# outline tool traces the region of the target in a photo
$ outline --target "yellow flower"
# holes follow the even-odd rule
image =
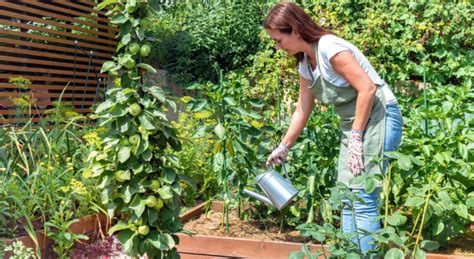
[[[92,173],[93,173],[92,169],[85,169],[82,174],[83,177],[87,179],[88,178],[92,177]]]
[[[251,120],[253,121],[250,121],[250,125],[251,125],[256,128],[259,129],[265,125],[261,122],[255,120]]]
[[[88,145],[94,145],[100,141],[100,139],[97,132],[93,131],[83,136],[83,137],[87,142]]]
[[[70,188],[67,186],[62,186],[64,187],[60,187],[60,190],[65,193],[67,193],[68,192]]]
[[[206,119],[210,117],[211,117],[212,113],[208,111],[204,111],[202,112],[198,112],[194,113],[194,118],[199,119]]]
[[[179,101],[186,104],[187,103],[193,99],[191,96],[184,96],[180,98],[179,97]]]
[[[73,178],[70,182],[70,187],[73,191],[74,192],[80,195],[86,195],[88,193],[86,188],[83,183],[74,179]]]

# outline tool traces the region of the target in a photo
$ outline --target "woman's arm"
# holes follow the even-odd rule
[[[332,57],[330,60],[334,70],[345,78],[358,93],[356,104],[355,118],[352,127],[353,130],[364,131],[371,112],[373,101],[373,97],[376,91],[376,86],[359,64],[352,54],[348,51],[341,51]]]
[[[291,122],[289,127],[282,141],[287,147],[291,147],[294,144],[304,128],[312,111],[314,103],[314,95],[309,88],[310,82],[300,76],[300,87],[299,96],[296,109],[292,116]]]

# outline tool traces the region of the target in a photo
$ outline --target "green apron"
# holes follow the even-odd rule
[[[318,54],[318,44],[314,44],[317,63],[320,75],[316,80],[313,79],[309,88],[319,101],[326,105],[333,104],[336,112],[340,117],[341,142],[338,165],[338,175],[337,180],[345,184],[351,188],[363,188],[363,186],[352,185],[348,182],[354,177],[350,170],[348,163],[349,156],[348,153],[348,144],[355,115],[357,95],[357,91],[352,86],[348,87],[339,87],[322,78],[322,74]],[[378,157],[382,157],[383,153],[385,132],[385,99],[381,89],[382,85],[377,85],[377,90],[373,99],[372,109],[363,136],[363,159],[365,168],[362,173],[376,174],[381,172],[378,164],[371,161],[374,156]],[[311,67],[308,60],[308,65],[311,76],[313,77]]]

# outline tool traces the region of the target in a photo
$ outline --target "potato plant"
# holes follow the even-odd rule
[[[99,124],[109,130],[101,139],[103,143],[100,148],[90,154],[89,159],[92,176],[101,178],[100,184],[102,203],[106,205],[108,214],[119,221],[110,229],[109,234],[116,234],[123,245],[124,251],[129,255],[134,256],[147,254],[148,258],[174,258],[179,257],[175,246],[179,240],[175,234],[183,228],[179,220],[179,206],[177,198],[181,191],[178,175],[164,151],[169,146],[175,149],[181,148],[175,132],[170,125],[165,113],[168,108],[176,109],[175,103],[167,98],[160,87],[145,84],[142,78],[143,74],[157,72],[149,65],[140,61],[150,53],[149,37],[147,39],[147,30],[151,16],[159,9],[159,1],[131,1],[109,0],[97,5],[98,10],[108,6],[108,15],[112,24],[118,25],[120,29],[118,36],[119,40],[113,60],[103,63],[102,72],[107,72],[115,77],[114,84],[107,92],[107,99],[98,106],[95,112]]]

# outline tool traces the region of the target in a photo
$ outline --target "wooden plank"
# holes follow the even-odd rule
[[[77,9],[84,10],[82,11],[86,11],[89,13],[95,13],[97,14],[106,17],[105,12],[97,10],[92,7],[92,8],[87,7],[83,5],[77,4],[73,2],[67,2],[67,6],[68,5]],[[62,4],[64,4],[64,0],[51,0],[51,2]]]
[[[77,2],[79,2],[89,6],[94,7],[95,5],[95,3],[91,1],[87,0],[77,0]]]
[[[9,115],[24,114],[29,115],[29,111],[10,110],[0,110],[0,115]],[[50,110],[52,109],[38,109],[32,108],[31,113],[33,115],[41,115]],[[92,110],[88,107],[84,107],[83,109],[79,108],[73,109],[73,111],[80,113],[88,113]]]
[[[38,84],[31,84],[28,89],[39,90],[49,90],[62,91],[66,86],[64,85],[58,85]],[[88,92],[94,92],[95,94],[97,87],[95,82],[87,87],[86,87],[82,85],[78,85],[74,86],[71,84],[67,86],[67,90],[71,91]],[[8,83],[0,83],[0,88],[9,89],[18,89],[18,86]],[[99,86],[99,88],[104,88],[100,86]]]
[[[73,34],[73,33],[50,29],[42,27],[30,25],[22,23],[14,22],[8,20],[2,19],[0,19],[0,24],[3,24],[19,28],[22,28],[31,30],[44,32],[52,34],[59,35],[72,38],[73,39],[80,39],[93,42],[94,43],[99,43],[101,44],[114,46],[115,42],[110,40],[103,39],[77,34]],[[1,9],[0,13],[2,13]]]
[[[64,13],[66,15],[72,15],[80,17],[88,18],[89,19],[98,22],[96,23],[103,22],[108,23],[107,19],[102,17],[90,15],[91,14],[90,9],[83,10],[81,9],[83,11],[76,11],[72,9],[68,8],[66,8],[63,6],[72,7],[72,2],[58,1],[52,1],[40,2],[36,0],[34,1],[30,0],[24,1],[26,0],[19,0],[19,2],[25,3],[27,4],[36,6],[55,11]],[[88,12],[83,12],[86,11]]]
[[[24,46],[37,48],[50,50],[67,52],[70,53],[75,53],[75,52],[74,48],[65,47],[50,45],[49,44],[35,43],[27,41],[17,40],[0,37],[0,42],[3,43],[11,44],[20,46]],[[97,56],[105,58],[106,60],[110,60],[112,56],[112,54],[107,54],[99,52],[94,52],[94,56],[98,57]],[[83,55],[81,51],[79,49],[77,52],[78,55]]]
[[[28,12],[36,15],[40,15],[46,17],[50,17],[62,20],[65,20],[74,23],[81,23],[77,20],[71,18],[67,16],[58,15],[33,8],[27,7],[22,5],[18,5],[10,2],[4,2],[0,1],[0,7],[7,7],[13,9],[15,9],[20,12]],[[96,31],[92,30],[88,30],[86,31],[93,32],[95,33],[93,34],[98,34],[106,36],[110,38],[114,38],[114,34],[110,33],[102,32],[98,30]],[[115,31],[116,33],[116,29],[112,27],[107,27],[106,30]],[[74,26],[72,26],[78,30],[82,31],[80,27]],[[92,26],[90,27],[94,27],[96,26]]]
[[[97,73],[99,73],[101,68],[100,66],[91,66],[78,64],[74,64],[73,62],[66,63],[62,62],[50,61],[44,59],[45,58],[44,56],[43,59],[27,58],[17,57],[10,56],[0,55],[0,61],[4,61],[12,63],[30,64],[43,65],[54,66],[62,68],[70,68],[80,70],[82,69],[92,71],[90,72],[97,71]]]
[[[86,29],[71,25],[63,23],[61,23],[32,16],[19,13],[12,12],[4,10],[0,10],[0,14],[9,17],[14,17],[23,20],[27,21],[31,21],[47,25],[55,26],[61,28],[72,30],[80,31],[91,35],[101,36],[113,40],[112,36],[106,33],[98,31]]]
[[[46,41],[50,43],[51,42],[69,45],[73,48],[75,46],[75,42],[74,40],[70,40],[60,39],[52,37],[33,34],[29,33],[14,31],[10,30],[0,29],[0,34],[4,34],[21,37],[40,40]],[[98,45],[86,43],[79,41],[77,41],[77,45],[84,48],[89,48],[93,49],[95,53],[100,52],[99,50],[105,51],[102,53],[113,53],[115,50],[115,48]]]
[[[81,17],[85,17],[94,20],[97,18],[92,19],[89,15],[85,15],[82,13],[76,12],[72,10],[58,7],[56,6],[51,5],[46,2],[42,2],[27,0],[29,1],[22,0],[18,0],[19,3],[24,3],[38,7],[47,8],[47,9],[62,12],[66,14],[72,16],[65,16],[57,13],[51,12],[50,11],[48,16],[54,17],[55,16],[59,16],[56,18],[66,20],[73,22],[97,28],[100,28],[109,31],[109,30],[118,31],[118,28],[111,27],[104,25],[73,18],[72,19],[69,17],[74,17],[76,16]],[[106,19],[105,22],[109,22]]]
[[[37,101],[35,104],[38,106],[47,106],[54,105],[58,102],[54,101]],[[1,106],[8,107],[13,107],[14,105],[14,103],[13,102],[9,100],[4,100],[6,101],[0,101],[0,108]],[[80,104],[83,104],[84,106],[96,104],[97,102],[85,100],[84,102],[81,100]],[[63,105],[72,105],[72,102],[70,101],[64,101],[65,100],[61,101],[62,106]],[[77,104],[77,101],[76,102]]]
[[[0,64],[0,70],[3,69],[3,70],[12,71],[34,72],[50,74],[54,74],[69,75],[73,76],[74,74],[77,76],[82,76],[86,77],[87,76],[95,78],[96,77],[95,73],[77,72],[73,73],[75,72],[71,70],[62,70],[56,69],[42,68],[32,67],[20,66],[6,65]],[[96,76],[104,78],[108,76],[104,74],[99,74]]]
[[[58,98],[60,97],[65,98],[69,98],[84,99],[82,98],[92,99],[96,97],[96,95],[94,94],[83,94],[83,92],[78,91],[75,93],[62,93],[40,92],[33,92],[29,91],[27,92],[0,92],[0,97],[17,98],[23,95],[28,95],[35,98],[39,98],[43,97],[50,98]]]
[[[44,58],[45,56],[49,58],[60,59],[66,60],[69,62],[74,62],[74,57],[70,55],[66,55],[58,54],[51,52],[38,51],[18,48],[8,47],[4,46],[0,46],[0,52],[3,52],[15,54],[28,55],[42,57]],[[84,61],[87,65],[89,61],[89,58],[84,57],[76,56],[76,61],[79,65],[80,64]],[[107,60],[93,59],[95,58],[91,59],[92,65],[97,64],[95,65],[101,66]]]
[[[73,84],[73,77],[63,77],[41,76],[36,76],[20,74],[12,74],[0,73],[0,79],[8,79],[11,77],[23,77],[29,79],[33,83],[37,81],[46,82],[50,82],[61,83],[61,82]],[[87,83],[92,85],[97,83],[97,79],[90,79],[88,80],[77,78],[75,80],[76,85],[79,83],[83,83],[83,84]],[[105,80],[100,78],[99,78],[99,80]]]

